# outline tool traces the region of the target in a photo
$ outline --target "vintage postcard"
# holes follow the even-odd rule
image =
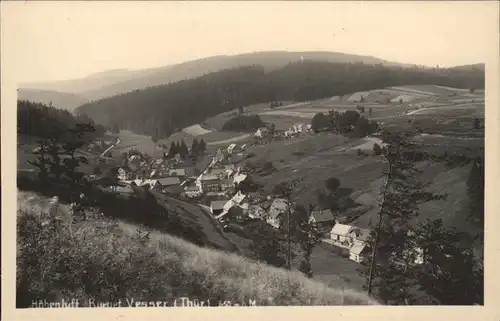
[[[386,319],[390,317],[471,317],[482,320],[500,320],[498,297],[499,222],[498,209],[499,86],[498,3],[490,2],[326,2],[200,2],[15,1],[1,3],[2,45],[2,319],[129,318],[163,317],[192,319],[245,317],[274,318],[273,314],[299,319],[312,316]]]

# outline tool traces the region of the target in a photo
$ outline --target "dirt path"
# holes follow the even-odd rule
[[[209,142],[206,144],[210,146],[213,145],[218,145],[231,143],[239,141],[250,137],[252,135],[250,134],[246,134],[238,136],[224,140],[217,141],[213,142]]]

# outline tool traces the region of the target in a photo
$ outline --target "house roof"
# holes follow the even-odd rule
[[[200,180],[202,181],[215,180],[219,180],[219,177],[218,176],[209,174],[210,175],[201,175]]]
[[[366,241],[368,240],[370,236],[371,230],[369,229],[354,227],[353,227],[350,233],[356,234],[355,235],[356,239],[362,241]]]
[[[336,220],[335,219],[335,217],[331,210],[327,209],[325,210],[318,211],[314,211],[311,213],[311,217],[314,218],[315,222],[318,223],[332,221]]]
[[[186,176],[186,174],[185,169],[181,168],[182,169],[172,169],[169,171],[169,175],[176,176]]]
[[[232,198],[231,200],[238,204],[240,204],[246,197],[247,196],[240,191],[238,191]]]
[[[133,189],[129,186],[124,186],[126,187],[120,186],[116,186],[112,188],[118,193],[127,194],[132,194],[134,193]]]
[[[257,217],[262,217],[266,215],[266,213],[264,209],[258,205],[251,205],[249,208],[249,214],[254,216]]]
[[[277,199],[274,200],[270,208],[269,213],[269,217],[275,219],[287,209],[287,202],[286,200],[277,198]]]
[[[189,185],[183,188],[185,189],[183,190],[188,191],[199,191],[199,188],[197,186],[193,185]]]
[[[338,223],[336,224],[335,224],[331,231],[332,234],[347,236],[352,229],[352,226]]]
[[[165,186],[176,185],[181,183],[179,178],[177,177],[164,177],[166,178],[161,178],[157,180],[160,185]]]
[[[235,206],[235,202],[231,200],[227,201],[223,206],[224,211],[227,211],[225,212],[229,211],[230,208],[234,206]]]
[[[364,245],[354,244],[350,249],[350,253],[354,253],[353,254],[359,255],[367,248],[366,245]]]
[[[271,205],[271,209],[286,210],[287,208],[287,202],[285,199],[277,198],[275,199],[274,199]]]
[[[157,184],[159,182],[155,179],[147,179],[143,181],[141,185],[150,184],[148,185],[153,186]]]
[[[223,206],[229,201],[225,200],[219,200],[215,201],[212,201],[210,204],[211,209],[214,210],[221,210],[225,207]]]
[[[244,181],[247,177],[247,175],[245,174],[239,174],[234,177],[234,182],[238,184]]]
[[[271,206],[273,202],[272,200],[267,200],[263,201],[261,204],[260,202],[260,206],[264,209],[269,209]]]

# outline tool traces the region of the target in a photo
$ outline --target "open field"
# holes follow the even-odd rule
[[[317,192],[324,187],[324,182],[331,177],[337,177],[341,183],[341,187],[352,189],[352,197],[360,206],[356,223],[362,226],[370,226],[374,221],[374,216],[378,211],[379,194],[387,165],[381,157],[373,156],[368,149],[369,156],[358,156],[356,152],[358,148],[362,148],[366,143],[367,139],[352,139],[328,133],[322,133],[314,135],[303,136],[296,139],[273,142],[267,145],[254,147],[249,150],[257,155],[248,161],[264,160],[272,162],[276,170],[272,175],[256,178],[264,187],[265,191],[270,192],[275,185],[283,181],[288,181],[292,178],[298,178],[302,180],[296,192],[298,201],[305,205],[317,203]],[[435,163],[424,166],[423,180],[430,180],[430,188],[436,191],[448,193],[450,197],[445,201],[438,201],[429,203],[422,207],[422,218],[429,217],[441,217],[449,224],[460,227],[464,231],[470,227],[464,221],[463,204],[462,200],[466,199],[464,186],[470,166],[448,169],[442,164]],[[475,150],[484,145],[484,141],[482,137],[475,138],[431,135],[422,135],[415,138],[419,143],[425,144],[424,150],[435,147],[440,152],[448,151],[451,155],[455,150],[462,153],[468,148]],[[462,128],[462,135],[466,135],[467,131]]]
[[[270,108],[268,102],[244,107],[245,114],[258,114],[265,123],[274,123],[278,130],[285,130],[297,123],[309,123],[315,114],[320,112],[327,113],[331,110],[342,112],[349,110],[356,110],[356,106],[362,104],[365,108],[365,112],[362,116],[369,118],[368,109],[372,109],[371,119],[382,122],[389,127],[399,126],[411,119],[419,119],[420,122],[439,125],[440,122],[456,118],[464,120],[476,117],[484,118],[484,94],[479,91],[472,94],[467,90],[429,85],[409,85],[392,87],[356,93],[342,97],[335,97],[306,102],[283,102],[285,106]],[[209,118],[203,122],[202,127],[215,130],[201,136],[210,146],[218,146],[235,142],[244,142],[246,138],[245,133],[224,132],[220,131],[225,122],[238,114],[237,109]],[[183,133],[186,143],[192,140],[191,136]],[[366,100],[361,103],[357,100],[362,96]],[[416,110],[413,104],[420,105],[420,109]],[[422,128],[428,128],[433,126],[418,125]],[[399,98],[403,98],[403,104],[399,103]],[[464,135],[468,135],[467,131],[463,130]],[[177,132],[172,138],[179,136]]]
[[[210,130],[208,130],[202,127],[198,124],[190,126],[189,126],[183,129],[182,131],[189,135],[196,137],[197,136],[201,136],[213,132]]]

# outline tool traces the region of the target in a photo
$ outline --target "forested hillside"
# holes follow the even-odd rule
[[[401,68],[387,67],[381,64],[371,65],[360,63],[337,63],[305,61],[290,63],[281,68],[270,71],[259,65],[230,69],[208,74],[197,78],[160,86],[146,88],[89,103],[78,108],[77,112],[87,114],[97,122],[109,126],[117,124],[121,129],[128,129],[141,134],[166,136],[186,126],[201,122],[208,117],[246,105],[272,101],[305,101],[379,88],[409,84],[433,84],[461,88],[484,88],[484,70],[478,67],[434,70],[414,68]]]
[[[55,108],[51,106],[47,106],[41,103],[36,103],[23,100],[18,100],[17,105],[17,122],[18,134],[42,138],[47,138],[56,133],[58,129],[72,128],[78,123],[82,124],[84,123],[93,125],[96,130],[93,134],[95,136],[101,136],[105,131],[103,126],[95,125],[93,120],[84,114],[76,116],[72,115],[69,111]]]
[[[291,61],[298,61],[302,58],[309,61],[322,61],[346,63],[363,62],[369,64],[377,64],[381,63],[391,66],[399,66],[400,64],[385,61],[379,58],[335,52],[298,52],[276,51],[257,52],[233,55],[220,55],[198,59],[177,64],[139,70],[110,70],[88,76],[84,78],[71,80],[40,83],[30,83],[20,84],[21,88],[34,88],[47,90],[77,93],[89,100],[95,100],[152,86],[161,85],[198,77],[208,73],[245,66],[261,65],[269,71],[277,68],[281,68]]]

